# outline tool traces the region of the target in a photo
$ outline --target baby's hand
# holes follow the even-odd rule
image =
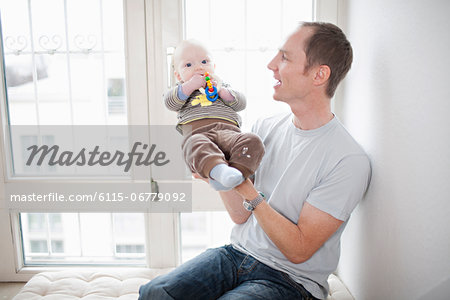
[[[225,101],[227,102],[231,102],[235,100],[235,98],[226,88],[222,88],[222,84],[223,82],[219,76],[218,78],[218,76],[214,74],[210,76],[213,84],[217,88],[219,97]]]
[[[235,100],[235,98],[231,93],[230,91],[225,88],[222,88],[218,93],[219,97],[225,101],[227,102],[231,102]]]
[[[195,89],[204,88],[206,85],[205,76],[200,74],[196,74],[188,81]]]
[[[186,82],[182,84],[182,90],[185,95],[189,96],[193,93],[192,92],[200,88],[204,88],[206,84],[205,78],[204,76],[199,74],[195,74],[191,79]]]

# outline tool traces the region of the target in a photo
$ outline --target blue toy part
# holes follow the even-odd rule
[[[205,89],[205,93],[207,97],[208,100],[212,102],[214,102],[218,99],[218,95],[217,88],[214,86],[212,86],[212,87],[214,91],[212,92],[210,92],[208,88]]]

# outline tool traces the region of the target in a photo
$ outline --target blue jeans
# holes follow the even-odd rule
[[[195,258],[183,264],[171,272],[154,279],[139,288],[139,300],[146,300],[153,299],[157,300],[174,299],[178,300],[185,299],[207,300],[214,299],[226,300],[249,299],[281,299],[286,300],[290,299],[307,300],[314,299],[309,292],[304,289],[302,285],[295,282],[286,274],[271,268],[261,263],[252,257],[234,249],[230,244],[219,248],[209,249]]]

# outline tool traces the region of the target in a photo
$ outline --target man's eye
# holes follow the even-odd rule
[[[202,64],[207,64],[209,62],[206,60],[202,60]]]
[[[190,63],[188,63],[187,62],[186,67],[191,67],[193,65]]]

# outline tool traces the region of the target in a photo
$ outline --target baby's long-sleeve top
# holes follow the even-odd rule
[[[229,121],[235,124],[239,127],[241,126],[241,119],[237,112],[246,108],[246,100],[243,94],[230,88],[229,85],[223,84],[222,88],[226,88],[234,97],[234,101],[226,101],[220,98],[213,102],[207,100],[206,95],[197,90],[192,93],[187,99],[182,99],[179,94],[180,84],[177,84],[176,86],[168,90],[164,95],[164,102],[167,108],[178,113],[178,121],[177,128],[181,133],[181,125],[189,123],[196,120],[205,119],[221,119]]]

